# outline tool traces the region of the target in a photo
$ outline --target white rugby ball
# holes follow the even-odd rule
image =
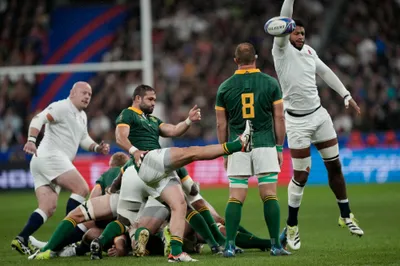
[[[296,24],[294,20],[288,17],[278,16],[279,17],[274,17],[270,19],[265,23],[264,27],[264,31],[269,34],[273,36],[280,37],[286,36],[287,35],[294,31],[296,27]]]

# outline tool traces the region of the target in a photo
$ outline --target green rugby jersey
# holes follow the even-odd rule
[[[273,105],[282,102],[282,94],[278,83],[276,79],[268,75],[263,73],[258,69],[244,69],[235,71],[234,75],[223,82],[218,89],[215,110],[225,110],[228,115],[228,122],[230,135],[229,138],[232,141],[245,130],[245,120],[251,120],[254,129],[253,140],[253,148],[264,147],[272,147],[276,145],[275,139],[273,117]]]
[[[129,126],[130,130],[128,138],[133,145],[140,150],[152,150],[161,148],[159,141],[160,132],[159,127],[163,122],[155,116],[149,115],[146,116],[142,111],[138,109],[133,107],[128,108],[123,110],[117,118],[116,123],[117,126]]]
[[[113,181],[118,175],[120,173],[121,167],[112,167],[101,175],[99,179],[96,182],[96,184],[99,184],[102,190],[102,193],[104,196],[105,192],[105,188],[111,185]]]

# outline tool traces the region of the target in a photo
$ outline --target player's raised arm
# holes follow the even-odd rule
[[[192,122],[196,122],[201,120],[201,115],[200,108],[198,108],[196,104],[189,112],[188,118],[186,120],[179,123],[175,125],[164,123],[160,124],[159,128],[160,130],[160,136],[165,137],[176,137],[180,136],[186,132],[189,128]]]
[[[293,13],[293,10],[294,0],[284,0],[284,2],[281,9],[280,16],[288,17],[291,18]],[[289,43],[289,39],[290,35],[286,35],[288,36],[280,37],[274,37],[274,45],[275,45],[280,48],[282,48],[286,47]]]
[[[316,60],[316,73],[334,90],[343,98],[345,105],[346,108],[348,108],[349,104],[355,109],[358,114],[360,114],[360,109],[356,103],[352,98],[350,92],[346,89],[344,85],[333,71],[321,60],[317,57]]]

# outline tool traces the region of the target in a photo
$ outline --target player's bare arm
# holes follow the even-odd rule
[[[293,10],[294,0],[285,0],[283,4],[281,9],[280,16],[289,17],[291,18],[293,13]],[[289,43],[290,34],[286,36],[282,37],[275,37],[274,40],[274,45],[275,45],[281,49],[286,47]]]
[[[337,76],[323,61],[318,58],[316,60],[316,72],[328,85],[330,87],[335,91],[343,98],[346,109],[347,107],[348,109],[349,105],[359,114],[361,113],[359,106],[357,104],[351,96],[350,92],[346,89],[344,85]]]
[[[193,122],[197,122],[201,120],[201,112],[197,105],[195,105],[189,112],[188,117],[186,120],[179,123],[175,125],[164,123],[160,125],[160,135],[163,137],[176,137],[180,136],[185,133]]]
[[[217,134],[218,142],[220,143],[224,143],[228,141],[228,123],[227,114],[225,110],[226,109],[219,108],[217,109],[216,110],[216,118]]]
[[[117,144],[124,150],[128,152],[133,156],[134,156],[136,164],[139,166],[141,163],[141,159],[147,151],[142,151],[138,150],[135,146],[134,147],[128,138],[130,129],[130,126],[126,124],[119,124],[116,128],[115,135]]]
[[[283,145],[286,131],[285,126],[285,121],[283,104],[283,100],[279,100],[275,102],[274,101],[273,108],[274,128],[276,144],[278,148],[277,147],[278,154],[278,158],[280,166],[282,166],[283,161],[283,157],[282,150],[279,150]]]

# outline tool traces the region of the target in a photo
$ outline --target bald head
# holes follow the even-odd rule
[[[249,43],[242,43],[238,45],[235,51],[235,61],[239,66],[242,65],[251,65],[255,63],[256,57],[255,49],[253,45]]]
[[[82,81],[79,81],[75,83],[70,91],[70,95],[69,97],[71,101],[76,107],[78,110],[82,110],[86,108],[90,102],[91,98],[92,92],[91,86],[86,82]]]

